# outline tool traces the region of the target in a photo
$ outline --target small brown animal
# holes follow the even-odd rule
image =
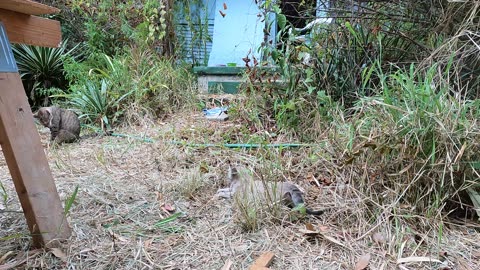
[[[80,122],[78,117],[76,113],[72,111],[57,107],[51,106],[53,107],[42,107],[32,116],[39,120],[42,125],[49,128],[51,133],[51,140],[58,144],[63,143],[70,143],[75,141],[79,139],[80,131]]]
[[[268,197],[274,201],[279,201],[291,208],[304,204],[303,193],[296,185],[290,182],[270,182],[255,180],[250,176],[244,174],[240,175],[239,171],[235,168],[229,167],[228,177],[228,181],[230,185],[228,188],[219,189],[216,194],[217,196],[225,198],[231,198],[235,193],[240,192],[252,198],[259,198],[264,200]],[[307,214],[314,215],[321,215],[325,211],[319,210],[317,211],[305,208]]]

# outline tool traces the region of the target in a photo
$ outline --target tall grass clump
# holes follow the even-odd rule
[[[205,176],[201,171],[200,167],[196,167],[189,170],[186,175],[182,176],[175,185],[175,188],[181,196],[189,200],[195,200],[204,193],[202,193],[204,187],[208,184],[207,180]]]
[[[282,217],[282,200],[277,192],[278,187],[277,184],[278,179],[272,180],[273,175],[271,171],[264,174],[263,172],[258,175],[246,168],[242,168],[238,170],[243,184],[233,196],[233,206],[235,210],[235,221],[244,231],[256,231],[266,224],[280,221]],[[264,187],[264,192],[259,193],[258,189]]]
[[[434,216],[451,201],[465,202],[465,189],[471,186],[479,186],[480,180],[475,164],[479,162],[480,138],[480,130],[478,124],[478,117],[480,113],[480,102],[454,96],[448,83],[439,79],[448,73],[448,68],[443,71],[433,64],[426,72],[421,72],[412,65],[407,69],[400,69],[388,74],[383,74],[379,68],[373,66],[379,78],[379,93],[371,97],[362,97],[354,107],[355,113],[345,126],[337,131],[337,141],[342,141],[340,151],[346,153],[344,163],[356,169],[356,174],[352,174],[351,181],[365,194],[369,194],[378,203],[395,207],[401,204],[416,212]]]

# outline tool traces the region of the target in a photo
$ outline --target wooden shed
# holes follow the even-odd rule
[[[219,89],[225,93],[236,93],[246,69],[243,58],[248,57],[260,60],[263,56],[259,48],[263,42],[267,41],[272,44],[277,44],[276,36],[277,32],[275,13],[270,13],[266,19],[260,5],[261,1],[249,0],[240,1],[236,0],[202,0],[188,3],[188,8],[180,9],[181,12],[187,12],[191,14],[183,14],[177,26],[183,50],[186,54],[185,59],[194,65],[194,71],[198,76],[198,84],[201,93],[215,93]],[[326,17],[331,1],[313,0],[304,1],[298,0],[283,0],[277,2],[289,22],[295,27],[305,27],[307,21],[299,15],[298,10],[306,2],[315,9],[315,16],[320,17]],[[178,2],[177,5],[185,5],[185,2]],[[189,23],[183,18],[188,18],[192,21]]]

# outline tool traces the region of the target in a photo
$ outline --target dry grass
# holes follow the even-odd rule
[[[137,139],[113,137],[96,138],[48,150],[47,154],[61,198],[64,202],[78,185],[79,191],[68,218],[74,234],[62,250],[67,254],[64,262],[49,250],[31,251],[26,223],[22,213],[0,211],[0,270],[3,264],[21,262],[18,269],[219,269],[229,260],[234,262],[232,269],[246,269],[263,251],[272,251],[276,255],[271,269],[353,269],[360,256],[367,253],[371,254],[370,269],[439,269],[443,265],[433,262],[407,263],[397,268],[396,259],[417,256],[441,260],[448,269],[480,269],[480,237],[478,225],[451,221],[439,222],[443,217],[427,218],[410,214],[408,210],[396,205],[371,205],[373,201],[349,185],[353,173],[335,164],[328,149],[307,148],[286,150],[273,149],[267,150],[255,149],[195,148],[169,144],[171,140],[186,140],[196,142],[222,142],[226,134],[237,132],[242,124],[232,121],[220,123],[205,122],[200,115],[187,114],[156,125],[127,128],[118,132],[154,138],[156,143],[147,143]],[[255,232],[245,232],[234,219],[236,211],[232,206],[232,201],[212,198],[218,188],[223,186],[227,170],[227,159],[250,166],[263,176],[267,170],[297,183],[307,191],[306,202],[313,208],[329,208],[326,214],[318,218],[307,217],[294,221],[285,218],[279,222],[265,223]],[[21,210],[3,156],[0,160],[0,178],[8,196],[6,203],[0,201],[0,209]],[[170,205],[183,215],[163,225],[157,223],[171,215],[164,209]],[[307,237],[302,231],[308,222],[320,233]],[[46,143],[48,132],[41,129],[42,140]]]

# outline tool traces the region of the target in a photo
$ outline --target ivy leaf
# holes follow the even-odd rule
[[[277,14],[277,22],[280,29],[281,30],[283,30],[286,26],[287,20],[285,15],[281,14]]]

